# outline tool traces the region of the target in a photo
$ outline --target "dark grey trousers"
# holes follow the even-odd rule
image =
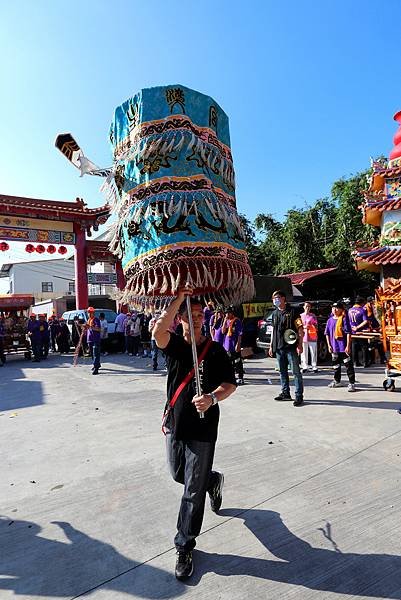
[[[184,489],[177,521],[177,533],[174,540],[177,550],[191,551],[196,545],[196,537],[200,534],[204,512],[206,492],[210,490],[217,481],[217,473],[212,470],[215,446],[215,442],[204,442],[195,440],[187,441],[178,441],[172,438],[171,434],[166,434],[167,459],[170,471],[174,480],[184,485]]]
[[[344,364],[350,384],[355,384],[355,372],[353,362],[350,356],[344,352],[332,353],[332,364],[334,373],[334,380],[339,383],[341,380],[341,365]]]

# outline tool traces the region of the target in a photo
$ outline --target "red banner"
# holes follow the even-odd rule
[[[27,295],[17,294],[15,295],[0,295],[0,309],[5,309],[3,308],[11,309],[15,308],[28,307],[34,304],[34,297]]]

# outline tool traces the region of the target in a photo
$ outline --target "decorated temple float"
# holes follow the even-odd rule
[[[373,171],[369,181],[369,188],[365,193],[364,202],[362,206],[364,223],[380,227],[381,233],[378,243],[370,247],[359,248],[356,253],[357,268],[380,273],[380,286],[376,291],[378,312],[381,322],[384,348],[388,357],[383,388],[392,392],[395,388],[395,378],[401,376],[401,110],[393,118],[399,123],[399,127],[393,139],[394,146],[389,156],[389,160],[381,159],[372,162]]]
[[[29,339],[26,334],[26,327],[29,309],[34,304],[34,299],[32,296],[23,294],[9,294],[5,295],[0,295],[0,318],[3,322],[4,326],[3,356],[1,358],[3,365],[6,361],[6,355],[11,354],[16,354],[23,355],[28,361],[31,357],[31,347]]]

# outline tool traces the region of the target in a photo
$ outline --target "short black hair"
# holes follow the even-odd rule
[[[343,309],[345,308],[343,302],[339,301],[334,303],[333,302],[332,307],[336,308]]]
[[[101,312],[99,315],[100,320],[101,319],[104,319],[105,317],[105,313]]]
[[[364,297],[359,295],[356,298],[355,303],[358,304],[364,304],[366,301]]]
[[[285,298],[286,298],[286,293],[282,290],[277,290],[273,292],[272,297],[272,298],[278,296]]]
[[[201,305],[203,310],[203,305],[200,299],[195,297],[190,297],[190,303],[191,307],[194,305]],[[181,305],[178,311],[178,314],[181,315],[185,314],[187,311],[187,304],[186,299]]]

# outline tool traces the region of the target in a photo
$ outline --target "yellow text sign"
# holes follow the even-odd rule
[[[0,227],[6,227],[41,230],[51,231],[73,232],[73,222],[57,221],[20,217],[4,215],[0,215]]]
[[[245,303],[242,305],[244,318],[259,317],[264,317],[267,311],[273,307],[272,302],[265,302],[263,303]]]

